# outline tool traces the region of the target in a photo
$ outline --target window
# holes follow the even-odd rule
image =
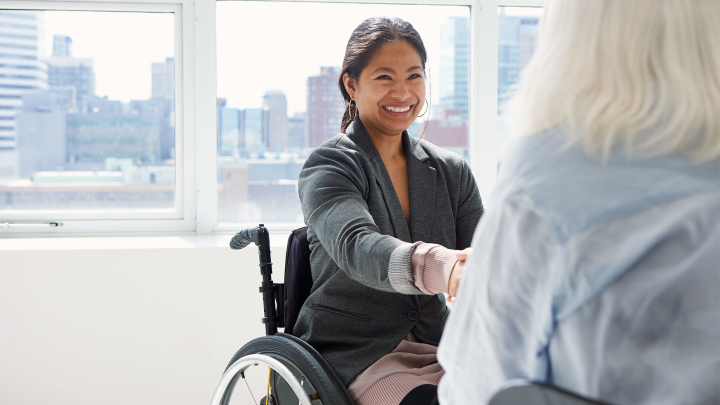
[[[337,85],[346,45],[352,31],[364,19],[375,16],[397,16],[411,23],[419,31],[428,52],[428,98],[432,106],[427,114],[408,130],[414,136],[420,136],[437,145],[469,157],[468,143],[470,60],[470,7],[459,6],[255,2],[242,1],[217,3],[218,147],[218,223],[303,223],[297,188],[298,175],[305,160],[313,149],[339,132],[341,119],[346,107]]]
[[[174,18],[172,13],[139,13],[7,10],[0,12],[0,59],[0,94],[8,98],[0,98],[0,118],[4,124],[0,128],[0,211],[90,211],[174,209],[176,201],[175,139]]]
[[[497,131],[498,135],[497,149],[502,148],[507,133],[513,124],[508,116],[504,114],[504,106],[514,95],[522,72],[531,59],[537,45],[539,22],[543,9],[536,7],[498,7],[498,109]]]
[[[297,173],[312,148],[337,132],[344,107],[336,87],[337,73],[350,32],[364,18],[381,15],[396,16],[414,23],[428,48],[428,85],[431,110],[410,132],[468,157],[483,198],[488,199],[496,180],[498,133],[504,133],[509,124],[497,107],[510,97],[532,50],[533,23],[514,33],[518,40],[504,38],[503,28],[512,17],[536,19],[544,0],[454,0],[444,1],[418,0],[413,4],[391,4],[392,0],[360,0],[355,3],[317,3],[310,1],[221,1],[167,0],[146,3],[135,0],[86,0],[75,2],[56,0],[12,0],[0,4],[0,236],[22,234],[225,233],[236,230],[240,223],[271,222],[275,228],[289,228],[302,220],[297,197]],[[4,227],[37,222],[40,228]],[[51,222],[64,222],[62,227],[47,229]]]

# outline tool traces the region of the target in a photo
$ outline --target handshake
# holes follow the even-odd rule
[[[450,303],[454,303],[456,299],[457,293],[459,286],[464,270],[465,263],[472,251],[472,248],[467,248],[463,250],[454,251],[455,254],[458,260],[454,266],[450,275],[448,286],[448,294],[449,292],[448,300]]]

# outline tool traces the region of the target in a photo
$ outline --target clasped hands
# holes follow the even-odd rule
[[[448,294],[449,292],[448,300],[450,303],[454,303],[456,299],[457,293],[459,286],[464,270],[465,263],[472,250],[471,248],[467,248],[463,250],[454,251],[455,254],[458,260],[454,266],[451,273],[449,280],[448,287]]]

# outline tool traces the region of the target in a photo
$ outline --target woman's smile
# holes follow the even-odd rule
[[[411,112],[415,104],[410,104],[400,105],[394,104],[396,105],[383,105],[382,107],[385,112],[391,116],[396,117],[407,117]]]

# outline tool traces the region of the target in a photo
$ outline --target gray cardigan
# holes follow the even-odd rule
[[[346,385],[370,365],[393,350],[410,330],[422,342],[437,346],[449,312],[443,295],[404,295],[393,289],[388,274],[390,257],[395,249],[417,241],[440,244],[451,249],[463,249],[470,246],[473,233],[483,211],[479,191],[466,161],[460,156],[403,133],[403,143],[407,156],[410,205],[410,225],[409,229],[390,177],[376,148],[360,121],[356,119],[346,131],[325,142],[309,156],[299,176],[299,192],[310,244],[313,285],[311,293],[300,313],[293,333],[316,348],[332,366]]]

